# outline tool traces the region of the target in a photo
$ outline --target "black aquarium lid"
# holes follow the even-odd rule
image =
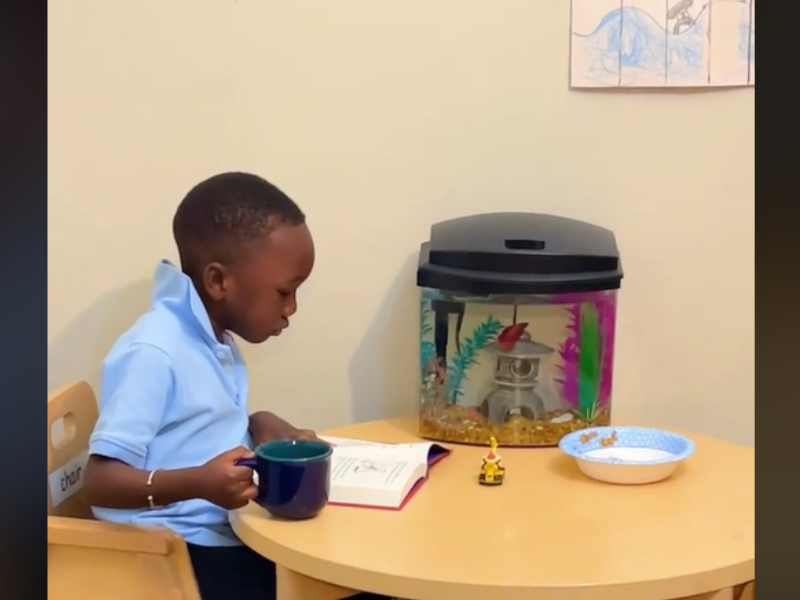
[[[417,286],[478,295],[501,294],[549,294],[586,292],[619,289],[623,275],[619,253],[613,231],[583,221],[550,215],[530,213],[490,213],[459,218],[434,224],[431,228],[430,241],[421,245],[417,274]]]

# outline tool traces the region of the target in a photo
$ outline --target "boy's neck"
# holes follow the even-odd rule
[[[226,330],[218,325],[214,319],[210,319],[213,331],[216,338],[218,342],[223,343],[225,342],[225,337],[224,335]]]
[[[227,329],[221,325],[220,320],[218,316],[218,312],[215,308],[212,303],[203,290],[192,277],[187,274],[192,284],[206,311],[215,337],[218,342],[224,343],[224,335]]]

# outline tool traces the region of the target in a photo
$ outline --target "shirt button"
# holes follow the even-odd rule
[[[216,354],[218,358],[218,359],[222,360],[226,359],[227,356],[224,350],[218,350]]]

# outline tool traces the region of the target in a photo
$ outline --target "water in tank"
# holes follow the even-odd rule
[[[422,245],[417,276],[420,293],[420,433],[427,438],[447,442],[485,444],[492,435],[505,446],[553,446],[566,434],[589,425],[609,424],[611,410],[617,289],[623,276],[614,236],[610,231],[584,222],[554,216],[525,213],[498,213],[461,218],[433,225],[430,241]]]

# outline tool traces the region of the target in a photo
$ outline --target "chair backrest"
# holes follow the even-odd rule
[[[90,386],[82,381],[65,386],[49,397],[48,408],[48,600],[105,600],[118,597],[130,600],[201,600],[195,579],[187,547],[183,539],[167,529],[146,528],[90,520],[93,514],[82,490],[83,478],[88,458],[89,440],[98,416],[98,408],[95,396]],[[63,433],[57,441],[53,441],[53,426],[63,419]]]
[[[98,408],[96,398],[90,385],[83,380],[66,385],[49,396],[48,401],[48,514],[67,517],[92,518],[91,510],[82,490],[84,474],[88,457],[89,440],[98,417]],[[56,442],[53,438],[53,428],[60,420],[63,424],[63,433]]]

